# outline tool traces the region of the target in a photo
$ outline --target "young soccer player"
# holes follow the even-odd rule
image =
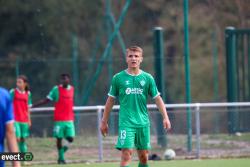
[[[11,99],[9,94],[8,91],[0,87],[0,153],[4,152],[4,140],[6,136],[7,141],[7,145],[10,152],[18,152],[18,148],[15,134],[14,129],[14,124],[13,111]],[[20,167],[20,163],[18,161],[14,161],[13,163],[13,167]],[[5,166],[4,161],[1,161],[0,159],[0,167],[4,167]]]
[[[26,76],[22,75],[19,75],[16,81],[16,88],[10,90],[10,95],[13,101],[15,123],[14,123],[17,140],[20,152],[27,152],[27,145],[25,141],[25,140],[29,135],[29,131],[31,124],[31,122],[29,108],[32,105],[31,94],[29,90],[28,80]]]
[[[115,99],[118,98],[120,103],[119,120],[119,133],[118,140],[116,146],[117,149],[121,150],[121,158],[120,167],[128,167],[130,163],[132,155],[133,149],[136,148],[139,160],[139,167],[148,167],[148,151],[151,147],[150,142],[150,126],[149,117],[146,104],[148,96],[149,95],[153,98],[163,117],[163,124],[165,129],[170,129],[171,125],[165,108],[164,103],[157,89],[155,82],[153,78],[150,74],[145,72],[140,69],[140,65],[143,59],[143,51],[140,47],[136,46],[132,46],[127,49],[126,56],[126,60],[128,67],[127,69],[117,74],[113,77],[112,82],[105,107],[100,129],[103,135],[106,136],[108,132],[108,123],[109,115],[115,102]]]
[[[69,74],[61,74],[61,84],[54,87],[50,92],[46,98],[33,105],[33,107],[39,106],[47,103],[51,101],[55,102],[54,120],[54,124],[53,135],[57,140],[58,158],[58,164],[64,164],[66,163],[65,159],[64,154],[68,149],[68,145],[73,142],[74,136],[75,136],[74,119],[73,107],[74,103],[74,87],[70,85],[70,78]],[[62,143],[63,139],[66,139],[64,146]]]

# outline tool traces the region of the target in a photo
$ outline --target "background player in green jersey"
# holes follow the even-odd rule
[[[163,119],[163,124],[165,129],[171,129],[171,124],[168,117],[164,103],[156,86],[155,82],[153,78],[150,74],[145,72],[140,69],[140,65],[143,59],[143,50],[137,46],[133,46],[127,49],[126,60],[128,67],[127,69],[117,74],[113,77],[112,82],[105,107],[100,129],[103,135],[106,136],[108,132],[108,123],[109,115],[115,102],[115,99],[118,98],[120,103],[119,120],[119,133],[116,148],[121,150],[121,160],[120,167],[128,167],[131,160],[133,150],[136,149],[138,154],[138,157],[140,161],[138,167],[148,167],[147,160],[148,162],[148,151],[151,147],[150,142],[150,126],[149,117],[146,104],[147,102],[148,95],[154,99],[157,106],[162,115]]]
[[[52,101],[55,103],[54,119],[54,123],[53,136],[57,139],[58,159],[58,164],[64,164],[66,163],[65,159],[64,154],[68,149],[69,143],[70,145],[73,141],[75,136],[74,117],[73,107],[74,105],[74,88],[70,83],[70,75],[68,74],[61,74],[61,83],[58,85],[54,86],[54,87],[50,92],[46,98],[33,105],[33,107],[36,107],[49,102]]]

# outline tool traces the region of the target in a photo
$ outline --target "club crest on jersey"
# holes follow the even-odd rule
[[[140,80],[140,85],[143,86],[144,86],[146,82],[143,80],[141,82]]]

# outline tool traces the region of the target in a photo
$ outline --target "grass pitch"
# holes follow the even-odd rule
[[[151,162],[149,163],[150,167],[188,167],[186,166],[193,167],[249,167],[250,165],[250,159],[211,159],[209,160],[183,160],[163,161],[157,161]],[[84,164],[70,164],[64,165],[62,166],[64,167],[119,167],[119,163],[91,163],[87,164],[82,163]],[[34,167],[58,167],[63,165],[32,165]],[[136,167],[138,166],[137,162],[133,162],[130,166],[131,167]]]

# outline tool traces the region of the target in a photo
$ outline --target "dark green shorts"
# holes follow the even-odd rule
[[[74,137],[75,135],[75,130],[74,123],[71,121],[67,121],[63,122],[65,121],[59,122],[60,121],[54,123],[53,136],[57,138],[61,138]]]
[[[15,122],[14,124],[16,137],[19,138],[26,138],[28,137],[30,133],[29,130],[30,132],[29,128],[29,124],[27,123],[19,122]]]
[[[129,127],[119,127],[119,132],[116,148],[120,150],[123,149],[131,149],[144,150],[148,150],[151,148],[150,139],[150,127],[146,126],[148,127],[133,128]]]

